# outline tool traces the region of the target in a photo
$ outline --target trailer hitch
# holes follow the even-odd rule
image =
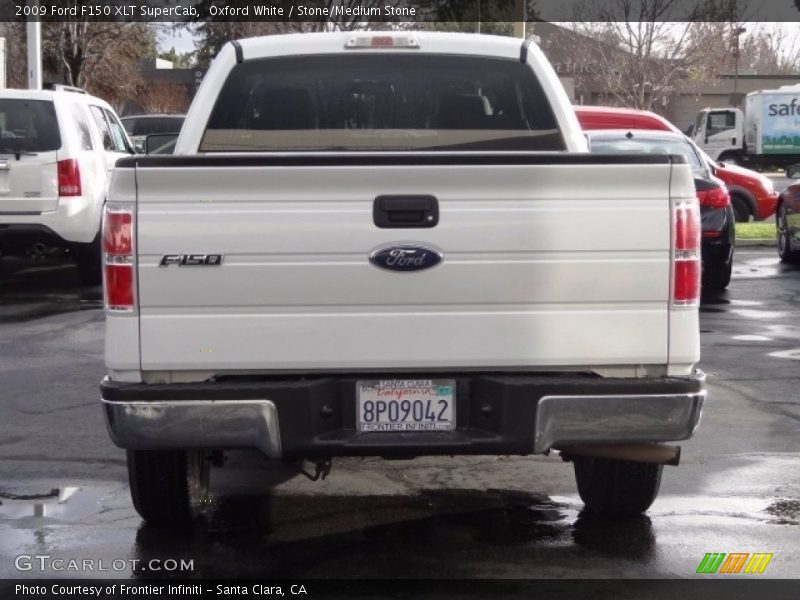
[[[314,476],[307,472],[303,466],[300,467],[300,472],[311,481],[325,480],[330,473],[332,465],[332,460],[329,458],[320,460],[314,462],[315,468]]]

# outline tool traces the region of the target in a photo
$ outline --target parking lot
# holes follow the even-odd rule
[[[702,367],[709,376],[709,395],[700,429],[683,447],[681,466],[665,468],[661,494],[646,517],[624,522],[601,522],[582,516],[570,466],[557,457],[427,458],[411,461],[337,460],[327,481],[312,482],[290,471],[262,470],[264,459],[254,453],[234,453],[224,468],[212,471],[212,498],[195,532],[164,534],[143,526],[128,497],[124,453],[109,442],[99,405],[97,384],[103,375],[103,318],[100,289],[80,286],[71,267],[57,261],[23,264],[4,262],[0,298],[0,369],[3,375],[0,466],[0,577],[84,576],[148,577],[163,574],[130,566],[109,572],[17,571],[14,558],[20,555],[44,554],[67,559],[138,560],[192,558],[191,576],[328,577],[691,577],[706,552],[767,552],[775,555],[763,577],[795,577],[795,556],[800,546],[800,269],[780,265],[772,248],[738,248],[733,280],[727,293],[702,299]]]

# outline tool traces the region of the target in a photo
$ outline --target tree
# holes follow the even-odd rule
[[[23,88],[27,87],[27,74],[26,69],[27,65],[26,42],[25,24],[20,22],[0,22],[0,37],[5,38],[6,83],[7,87],[14,88]]]
[[[800,37],[795,27],[788,29],[779,24],[772,27],[757,26],[740,41],[740,51],[739,68],[740,72],[762,75],[789,75],[800,74]]]
[[[186,88],[181,85],[166,81],[161,81],[156,80],[150,82],[145,86],[138,102],[146,113],[166,113],[171,114],[184,113],[188,110],[189,102],[189,97]]]
[[[705,29],[722,25],[712,21],[727,13],[730,7],[725,2],[700,4],[691,13],[685,14],[686,3],[681,0],[609,0],[600,11],[603,22],[576,22],[571,25],[573,31],[581,35],[575,40],[574,53],[576,59],[592,64],[591,75],[600,88],[606,91],[605,102],[642,109],[653,110],[667,102],[679,86],[685,89],[688,82],[700,82],[718,76],[719,53],[726,50],[709,41],[708,33]],[[676,18],[690,18],[690,21],[675,21]]]
[[[89,92],[104,98],[117,108],[128,99],[136,96],[142,83],[140,66],[143,60],[155,57],[155,32],[149,23],[86,22],[64,21],[43,23],[42,33],[43,45],[43,62],[45,69],[54,74],[64,83],[84,88]]]

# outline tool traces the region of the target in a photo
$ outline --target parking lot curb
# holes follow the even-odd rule
[[[736,239],[735,246],[745,247],[746,246],[756,246],[773,247],[777,246],[777,239],[744,239],[740,240]]]

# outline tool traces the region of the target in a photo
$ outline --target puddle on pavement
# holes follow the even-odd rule
[[[760,301],[743,300],[735,299],[730,301],[731,304],[737,306],[759,306],[765,304]]]
[[[775,277],[782,271],[777,263],[776,265],[776,260],[768,259],[770,260],[761,260],[749,261],[742,265],[737,265],[735,261],[732,273],[733,279],[757,279]]]
[[[548,560],[572,563],[577,558],[633,561],[646,566],[658,562],[656,523],[671,530],[699,518],[732,520],[732,528],[745,521],[775,526],[798,525],[800,501],[785,499],[662,496],[646,516],[620,521],[595,518],[580,511],[582,505],[576,496],[547,496],[509,490],[434,490],[405,495],[251,495],[214,497],[193,529],[164,531],[143,525],[132,509],[124,484],[103,486],[40,487],[41,491],[0,489],[0,550],[9,555],[35,543],[69,556],[86,553],[87,546],[108,555],[126,556],[144,561],[173,556],[193,557],[196,577],[290,576],[310,572],[317,576],[380,577],[407,574],[422,577],[471,577],[510,572],[516,564],[512,558],[541,558],[547,552]]]
[[[795,340],[800,339],[800,326],[779,324],[764,325],[771,337],[786,338]]]
[[[735,336],[732,336],[732,339],[739,341],[744,341],[763,342],[774,341],[770,338],[765,336],[757,335],[739,335]]]
[[[725,306],[748,307],[762,306],[764,302],[738,299],[730,299],[726,297],[727,292],[709,292],[702,295],[699,311],[705,313],[721,313],[729,311]],[[736,312],[748,309],[735,309],[731,312]]]
[[[788,317],[788,313],[779,311],[770,311],[751,309],[734,309],[730,312],[751,320],[776,320]]]
[[[205,577],[230,575],[229,567],[217,558],[236,552],[238,573],[290,576],[311,568],[316,576],[336,576],[345,568],[349,577],[380,577],[394,575],[476,577],[476,564],[523,552],[548,550],[565,555],[577,546],[595,556],[610,557],[622,556],[650,563],[656,548],[650,518],[640,517],[622,525],[580,514],[574,508],[548,498],[517,491],[452,490],[423,492],[405,496],[291,496],[223,498],[211,507],[193,532],[164,535],[144,526],[136,534],[136,555],[142,559],[178,552],[201,557],[198,566]]]
[[[769,353],[769,356],[777,358],[787,359],[794,360],[800,360],[800,348],[796,348],[794,349],[779,351]]]
[[[18,520],[33,517],[42,517],[69,521],[97,513],[101,499],[106,495],[107,491],[94,488],[86,488],[75,486],[66,486],[38,493],[30,492],[17,492],[0,489],[0,524],[5,520]]]

